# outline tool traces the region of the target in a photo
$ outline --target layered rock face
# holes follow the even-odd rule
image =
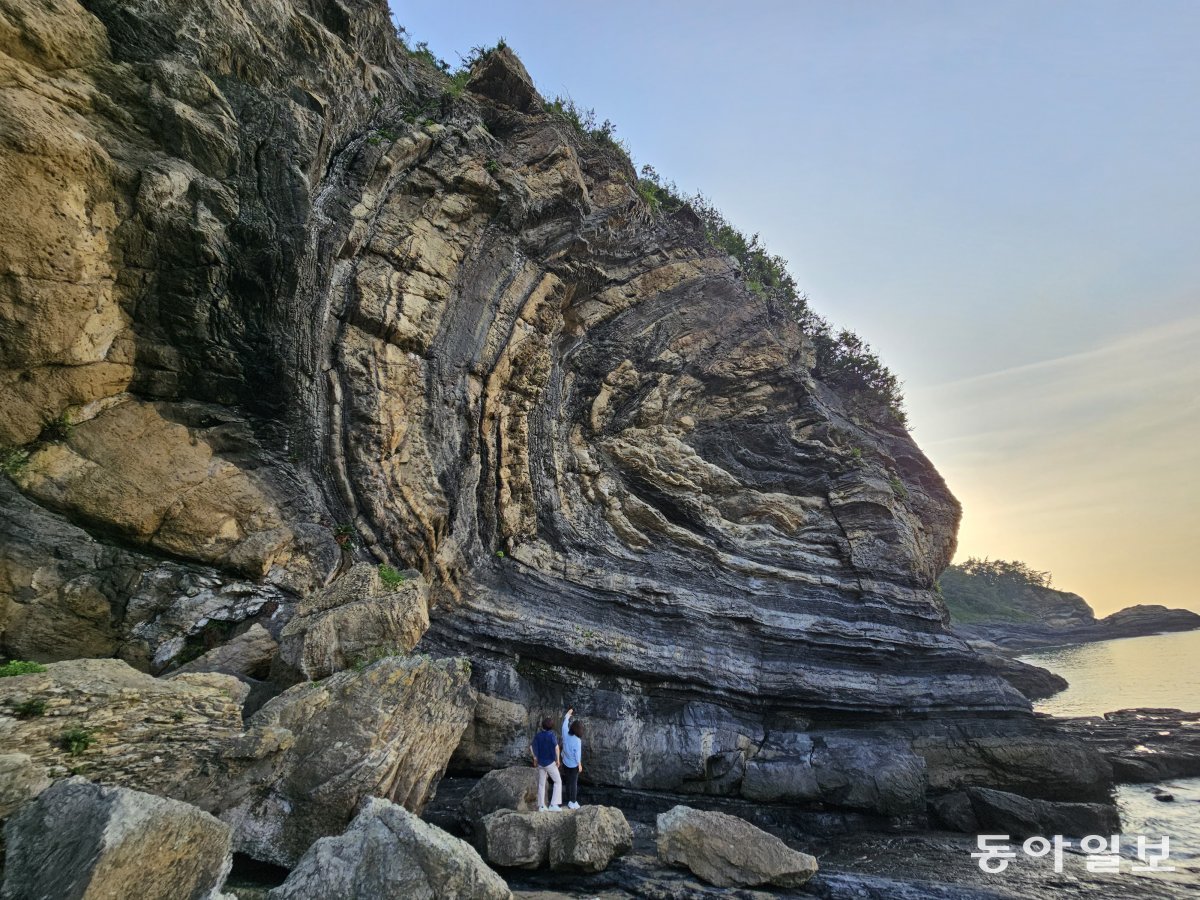
[[[933,582],[953,554],[959,505],[909,436],[813,378],[811,349],[796,323],[748,287],[733,261],[712,250],[690,214],[656,215],[639,195],[628,159],[549,112],[510,50],[486,54],[461,92],[400,47],[382,4],[370,0],[1,2],[0,52],[9,87],[0,101],[0,177],[9,200],[0,211],[0,379],[11,401],[0,431],[19,496],[4,504],[0,575],[4,653],[42,658],[115,655],[155,672],[181,664],[202,637],[256,624],[281,643],[291,678],[336,672],[357,649],[307,640],[372,616],[385,618],[403,645],[427,608],[431,628],[421,648],[471,657],[480,702],[454,764],[473,771],[524,758],[532,720],[574,704],[587,721],[588,776],[607,783],[837,805],[900,817],[923,814],[926,788],[1012,781],[979,747],[1032,748],[1020,784],[1095,791],[1104,774],[1034,724],[1021,694],[948,628]],[[417,570],[428,588],[389,611],[301,608],[296,606],[357,558]]]

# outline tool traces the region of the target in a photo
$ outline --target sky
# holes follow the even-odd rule
[[[397,21],[449,63],[504,36],[545,95],[565,94],[614,122],[638,166],[647,162],[686,192],[701,190],[736,224],[784,257],[818,313],[865,336],[904,381],[914,436],[965,506],[958,555],[1016,559],[1053,573],[1055,586],[1082,594],[1101,615],[1138,602],[1200,608],[1200,112],[1200,2],[1045,2],[938,0],[807,2],[544,2],[391,0]]]

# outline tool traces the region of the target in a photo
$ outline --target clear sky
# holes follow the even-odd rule
[[[957,0],[886,2],[545,2],[392,0],[398,22],[453,64],[472,47],[507,38],[545,95],[561,93],[613,120],[633,155],[688,191],[702,190],[737,224],[785,257],[819,313],[864,335],[905,382],[914,435],[966,507],[958,554],[1020,559],[1054,574],[1056,586],[1081,593],[1101,614],[1135,603],[1200,606],[1200,2]]]

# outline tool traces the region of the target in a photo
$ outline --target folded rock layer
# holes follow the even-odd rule
[[[86,646],[159,671],[212,629],[271,614],[323,586],[354,557],[415,569],[429,587],[427,650],[470,656],[480,701],[454,765],[471,770],[523,759],[533,719],[574,704],[587,722],[587,773],[601,782],[844,806],[898,817],[922,813],[928,783],[956,789],[965,751],[973,780],[1007,785],[1006,767],[977,763],[976,739],[1038,744],[1022,782],[1096,791],[1105,776],[1048,752],[1021,694],[949,630],[933,583],[954,552],[959,505],[904,429],[869,416],[858,399],[814,378],[812,346],[787,310],[759,295],[686,210],[665,216],[646,204],[627,156],[546,108],[519,60],[503,46],[477,61],[463,91],[402,46],[378,0],[154,0],[0,0],[10,28],[0,33],[8,89],[0,103],[5,209],[0,212],[1,378],[13,413],[0,422],[0,442],[19,448],[9,470],[42,524],[31,536],[6,508],[5,530],[24,550],[1,574],[6,646],[53,647],[60,607],[88,625]],[[161,580],[202,585],[183,599],[132,602]],[[95,582],[85,562],[98,557],[114,578]],[[316,666],[323,648],[305,646],[299,668]]]

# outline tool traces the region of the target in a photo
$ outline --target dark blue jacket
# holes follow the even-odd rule
[[[556,763],[555,749],[557,745],[557,736],[554,730],[540,730],[533,740],[534,753],[539,766],[546,766]]]

